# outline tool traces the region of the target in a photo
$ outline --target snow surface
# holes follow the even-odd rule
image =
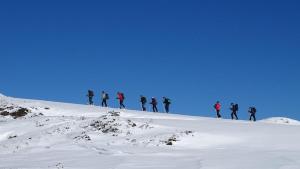
[[[32,112],[24,117],[16,119],[6,116],[0,116],[0,169],[120,169],[243,169],[300,169],[300,126],[293,124],[298,124],[299,122],[288,119],[290,125],[282,125],[283,118],[275,118],[264,120],[259,122],[237,121],[199,117],[155,113],[115,109],[92,106],[13,98],[0,96],[0,106],[11,106],[27,108]]]
[[[295,125],[300,125],[300,121],[294,120],[289,118],[283,117],[271,117],[273,118],[269,118],[261,121],[268,123],[282,124]]]

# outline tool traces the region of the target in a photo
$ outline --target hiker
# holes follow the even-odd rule
[[[165,97],[163,97],[163,103],[165,107],[165,112],[168,113],[169,113],[169,107],[171,103],[170,99]]]
[[[153,112],[158,112],[157,106],[157,102],[156,98],[152,97],[150,104],[152,105]]]
[[[87,93],[88,100],[90,105],[93,105],[93,101],[94,93],[92,90],[88,90],[88,95]]]
[[[249,119],[251,122],[253,117],[253,121],[256,121],[256,116],[255,116],[257,111],[255,107],[250,107],[248,112],[250,113],[250,117]]]
[[[119,99],[120,109],[125,108],[124,102],[125,98],[123,93],[119,92],[118,91],[117,96],[118,101]]]
[[[102,100],[102,107],[108,107],[107,102],[107,101],[109,98],[108,92],[107,94],[105,91],[102,91],[102,96],[101,94]]]
[[[217,118],[221,118],[220,112],[221,110],[221,105],[219,101],[218,100],[214,106],[215,109],[217,113]]]
[[[237,121],[238,119],[237,113],[239,108],[238,109],[238,104],[231,103],[230,111],[231,110],[232,111],[231,116],[232,120],[236,119]]]
[[[145,105],[147,102],[146,96],[145,98],[142,94],[140,97],[140,101],[142,106],[142,111],[146,111],[146,109]]]

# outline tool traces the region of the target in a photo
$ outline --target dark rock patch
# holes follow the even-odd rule
[[[8,139],[18,138],[17,137],[16,135],[15,135],[11,136],[9,136]]]
[[[0,108],[0,115],[5,116],[10,116],[14,118],[15,119],[26,116],[27,114],[31,112],[29,109],[16,106],[10,106],[4,105],[4,106]]]
[[[82,135],[74,137],[74,140],[82,140],[91,141],[91,140],[90,136],[85,133],[82,133]]]
[[[9,114],[14,118],[14,119],[26,116],[26,115],[31,111],[25,108],[21,108]]]
[[[0,115],[4,116],[8,116],[9,114],[10,113],[6,111],[2,111],[1,110]]]

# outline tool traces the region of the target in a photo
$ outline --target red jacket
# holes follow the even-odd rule
[[[221,109],[221,104],[220,103],[216,103],[214,107],[215,107],[216,110],[220,111]]]
[[[122,100],[123,102],[124,98],[122,93],[118,93],[118,98],[121,102]]]

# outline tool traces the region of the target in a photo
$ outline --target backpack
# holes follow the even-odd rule
[[[239,106],[240,105],[236,104],[234,106],[235,111],[238,111],[239,110]]]
[[[94,96],[94,92],[90,90],[88,92],[88,96],[92,96],[90,97]]]
[[[142,103],[146,103],[147,101],[146,97],[141,97],[141,101]]]
[[[252,111],[251,109],[252,113],[256,113],[257,111],[255,107],[252,107]]]
[[[109,97],[108,93],[105,93],[105,99],[109,99]]]
[[[171,104],[171,103],[170,99],[166,98],[164,102],[166,104]]]

